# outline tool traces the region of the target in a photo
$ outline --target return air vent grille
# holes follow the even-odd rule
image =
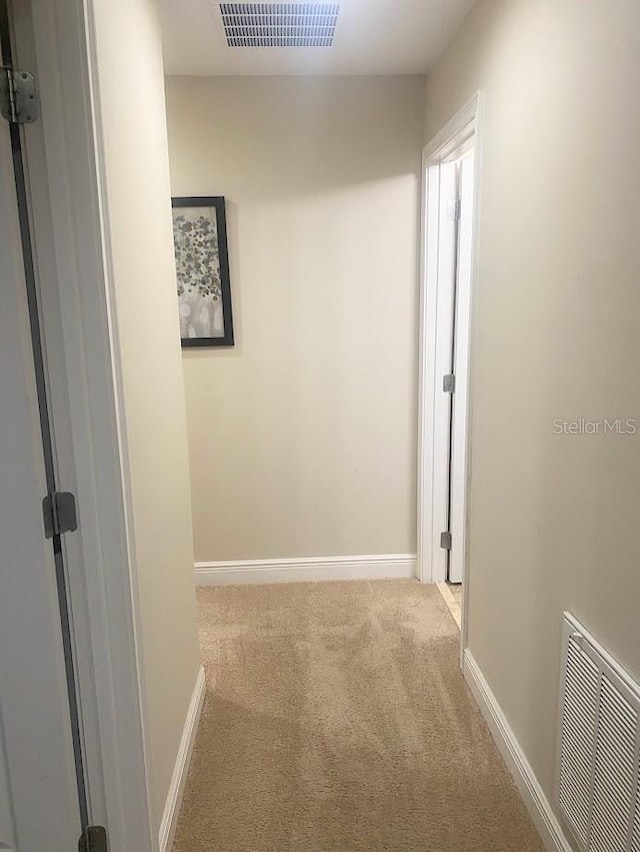
[[[340,5],[333,3],[219,3],[228,46],[233,47],[328,47],[332,46]]]
[[[593,761],[593,747],[596,722],[599,674],[597,666],[587,656],[582,654],[575,640],[570,639],[568,643],[561,746],[560,803],[564,810],[571,815],[575,832],[586,848],[589,833],[590,813],[591,773],[589,769]]]
[[[640,852],[640,783],[636,795],[635,810],[633,834],[631,846],[631,852]]]
[[[565,612],[563,639],[563,676],[561,696],[561,726],[558,789],[558,800],[561,813],[583,852],[640,852],[640,689],[574,618]]]

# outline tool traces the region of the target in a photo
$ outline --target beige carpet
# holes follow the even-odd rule
[[[431,852],[542,852],[543,847],[458,669],[459,633],[437,589],[407,580],[222,587],[199,590],[200,641],[209,687],[178,826],[174,852]]]

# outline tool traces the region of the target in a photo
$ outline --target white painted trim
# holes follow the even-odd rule
[[[456,498],[463,506],[452,507],[457,518],[464,518],[465,535],[459,545],[462,550],[463,588],[461,641],[461,657],[467,645],[467,626],[465,615],[467,608],[469,560],[467,546],[469,515],[469,477],[471,466],[470,442],[472,413],[471,389],[473,380],[474,307],[478,277],[478,251],[477,224],[480,220],[480,206],[482,174],[483,122],[483,94],[479,90],[423,149],[423,163],[419,337],[419,387],[417,537],[417,575],[422,582],[442,582],[446,579],[440,562],[435,566],[433,558],[437,522],[438,488],[437,466],[434,462],[436,454],[436,387],[438,284],[439,211],[441,173],[441,165],[455,157],[472,142],[475,149],[473,208],[474,232],[473,236],[469,302],[468,357],[466,387],[456,386],[457,404],[466,405],[466,432],[462,484],[456,491]]]
[[[432,504],[431,581],[443,581],[447,579],[447,553],[440,545],[440,533],[447,529],[448,499],[450,464],[451,397],[442,390],[443,376],[453,371],[452,359],[455,305],[457,238],[457,224],[450,213],[458,195],[457,170],[455,162],[429,164],[429,182],[435,171],[439,173],[437,196],[437,221],[432,225],[430,237],[437,233],[437,265],[433,279],[428,280],[435,285],[436,299],[433,335],[435,345],[434,378],[429,399],[433,406],[433,451],[430,463]]]
[[[441,162],[452,157],[474,134],[479,110],[479,106],[482,99],[482,92],[478,91],[467,102],[437,133],[424,148],[424,156],[426,161],[435,162]]]
[[[175,763],[159,830],[159,846],[160,852],[171,852],[184,791],[200,720],[206,692],[206,685],[204,668],[200,665],[193,692],[186,716],[182,735]]]
[[[482,713],[501,754],[516,783],[534,823],[539,832],[546,847],[551,852],[572,852],[572,848],[525,754],[495,696],[489,686],[471,652],[467,649],[464,654],[463,672],[466,680]]]
[[[422,199],[420,317],[418,494],[418,541],[417,556],[418,576],[422,582],[442,582],[446,580],[443,560],[436,559],[437,534],[440,529],[443,499],[440,493],[442,486],[439,463],[441,450],[439,437],[442,431],[442,409],[445,401],[439,391],[437,366],[442,359],[442,335],[438,335],[439,321],[447,321],[447,316],[440,317],[447,281],[439,291],[443,270],[440,262],[441,198],[444,165],[472,140],[477,144],[480,128],[482,109],[482,95],[479,91],[445,126],[424,149]],[[474,181],[474,199],[477,199],[481,154],[476,150],[476,173]],[[472,270],[470,286],[473,291],[476,275],[476,241],[474,237]],[[456,395],[467,401],[469,388],[457,386]],[[477,220],[478,207],[474,204],[474,216]],[[468,333],[470,329],[465,328],[460,333]],[[461,497],[466,500],[466,492]]]
[[[467,534],[466,527],[466,495],[468,472],[466,457],[468,445],[468,415],[470,391],[468,377],[469,373],[471,318],[470,312],[473,263],[474,210],[473,197],[475,178],[475,158],[473,152],[459,162],[458,170],[460,209],[460,218],[458,224],[458,241],[457,280],[455,322],[456,327],[453,366],[457,388],[452,398],[451,420],[446,419],[451,432],[450,484],[445,479],[444,488],[451,485],[449,529],[452,537],[452,546],[449,556],[448,582],[462,583],[464,578],[464,566]],[[453,335],[448,335],[446,339],[450,347],[454,339]]]
[[[416,578],[416,556],[409,554],[391,554],[384,555],[346,556],[307,558],[297,558],[216,562],[195,562],[195,573],[197,586],[284,582],[397,578]]]

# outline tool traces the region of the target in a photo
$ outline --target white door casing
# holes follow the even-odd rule
[[[431,569],[434,576],[446,578],[447,568],[447,551],[441,547],[440,533],[449,530],[448,503],[450,472],[450,462],[451,398],[443,389],[444,376],[453,372],[452,339],[454,325],[457,240],[457,225],[455,213],[458,194],[456,162],[446,162],[441,165],[430,167],[428,180],[435,180],[437,171],[439,190],[437,267],[438,285],[435,303],[436,327],[436,340],[434,370],[434,396],[436,403],[433,410],[433,491],[440,499],[434,499],[432,505],[433,531],[432,540]]]
[[[477,282],[478,246],[474,224],[479,219],[483,131],[483,95],[478,91],[436,135],[423,151],[422,220],[419,333],[418,510],[417,574],[421,582],[444,582],[446,578],[447,555],[440,549],[440,533],[446,529],[449,481],[451,485],[450,531],[452,535],[450,566],[452,579],[463,579],[461,653],[466,646],[466,604],[469,572],[467,540],[470,455],[473,316],[474,290]],[[443,201],[448,204],[453,164],[472,147],[474,158],[466,158],[461,167],[461,202],[458,243],[464,254],[458,260],[456,307],[455,385],[452,416],[450,409],[451,402],[443,392],[442,369],[451,350],[451,317],[447,309],[453,297],[440,291],[452,288],[451,259],[451,226],[443,216]],[[448,429],[452,429],[452,444],[448,440]],[[449,477],[449,460],[451,464],[451,481]],[[449,446],[453,456],[448,460]]]
[[[468,374],[470,350],[471,288],[473,242],[474,151],[459,162],[459,182],[460,214],[458,232],[457,293],[456,301],[454,369],[457,392],[453,393],[452,408],[450,489],[450,515],[449,520],[452,542],[449,558],[449,582],[462,583],[464,575],[464,545],[466,538],[465,484],[467,469],[468,390]]]

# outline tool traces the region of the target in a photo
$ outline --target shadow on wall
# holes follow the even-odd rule
[[[200,192],[204,179],[222,188],[226,184],[236,189],[243,176],[252,176],[246,195],[256,201],[294,195],[308,196],[334,188],[373,182],[400,175],[414,174],[419,167],[420,152],[412,141],[421,137],[423,122],[424,77],[368,78],[186,78],[174,77],[167,80],[170,142],[173,150],[187,146],[192,154],[189,158],[171,158],[173,184]]]

